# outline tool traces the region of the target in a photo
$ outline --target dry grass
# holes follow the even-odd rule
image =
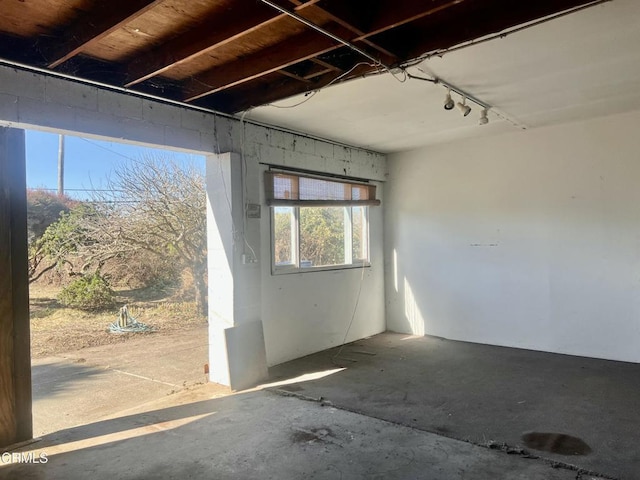
[[[118,307],[106,312],[86,312],[64,307],[57,302],[56,298],[60,288],[44,285],[30,285],[31,330],[31,338],[32,358],[59,354],[93,346],[125,342],[134,336],[147,335],[157,335],[205,323],[206,319],[197,313],[194,303],[176,298],[174,293],[150,289],[122,290],[117,292]],[[156,331],[152,333],[137,333],[113,334],[108,331],[109,324],[117,320],[119,306],[128,304],[129,311],[138,321],[154,327]]]

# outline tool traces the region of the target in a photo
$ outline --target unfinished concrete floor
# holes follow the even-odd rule
[[[336,479],[544,479],[639,478],[638,437],[640,394],[635,384],[640,377],[640,366],[393,334],[383,334],[342,348],[330,350],[273,368],[271,384],[261,391],[243,392],[221,398],[214,384],[178,393],[98,422],[53,433],[21,451],[48,454],[47,464],[0,464],[0,479],[73,479],[77,478],[142,479],[152,478],[281,479],[319,478]],[[541,459],[484,447],[490,442],[522,445],[521,434],[531,430],[567,433],[583,439],[594,451],[586,456],[566,456],[529,450]]]
[[[576,472],[554,468],[542,462],[505,454],[418,430],[313,402],[263,391],[248,392],[215,399],[208,398],[208,385],[195,391],[185,392],[152,406],[148,405],[146,411],[67,430],[47,437],[36,445],[35,458],[45,451],[49,462],[45,464],[16,464],[0,466],[0,477],[12,480],[71,479],[251,479],[392,479],[481,480],[503,478],[522,480],[568,480],[576,478]]]
[[[192,386],[206,382],[203,366],[208,362],[207,325],[203,325],[161,335],[153,334],[135,337],[125,342],[92,347],[65,353],[55,357],[32,359],[33,409],[34,436],[38,437],[50,433],[78,425],[93,423],[129,408],[135,407]]]
[[[343,371],[312,382],[299,383],[278,387],[312,398],[324,398],[339,408],[453,438],[466,440],[479,445],[487,445],[491,442],[526,448],[521,436],[526,432],[550,432],[570,435],[582,439],[593,451],[587,455],[563,455],[529,449],[535,455],[614,478],[640,479],[640,365],[451,341],[436,338],[387,333],[345,346],[335,358],[340,349],[333,349],[275,367],[271,371],[273,378],[290,378],[304,372],[347,367]]]

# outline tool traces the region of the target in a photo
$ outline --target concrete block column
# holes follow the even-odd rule
[[[245,235],[243,167],[241,157],[232,152],[207,157],[206,185],[208,198],[207,207],[209,301],[209,341],[210,381],[230,386],[234,390],[251,387],[267,377],[267,369],[264,336],[261,318],[260,272],[253,254],[247,252],[249,243]],[[257,244],[248,250],[259,251]]]

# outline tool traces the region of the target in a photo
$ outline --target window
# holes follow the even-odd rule
[[[379,201],[375,200],[375,186],[364,184],[275,172],[267,172],[266,180],[267,192],[267,203],[271,206],[272,218],[272,236],[273,270],[278,273],[319,269],[342,268],[369,264],[369,239],[368,216],[370,205],[378,205]]]

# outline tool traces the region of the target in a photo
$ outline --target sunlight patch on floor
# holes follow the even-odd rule
[[[293,378],[271,383],[259,385],[256,389],[263,389],[270,388],[292,384],[316,380],[329,376],[333,374],[338,373],[347,369],[343,367],[323,371],[304,374]]]
[[[156,433],[164,433],[172,435],[179,435],[172,431],[172,430],[189,424],[215,414],[217,412],[208,412],[208,413],[162,422],[146,425],[131,429],[80,440],[49,446],[24,450],[22,453],[26,455],[33,453],[36,457],[42,453],[46,453],[47,457],[51,457],[57,455],[85,449],[148,435]]]

